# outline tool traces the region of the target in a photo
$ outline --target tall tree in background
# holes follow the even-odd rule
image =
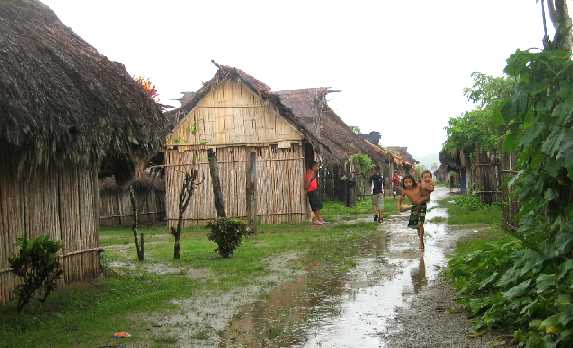
[[[567,0],[547,0],[547,6],[550,18],[556,32],[553,41],[549,41],[546,26],[546,24],[544,0],[541,1],[542,7],[542,12],[545,31],[544,46],[546,49],[551,48],[561,49],[571,51],[573,46],[572,21],[568,11]]]

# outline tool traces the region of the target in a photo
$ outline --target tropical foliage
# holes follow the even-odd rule
[[[18,255],[9,259],[10,265],[12,267],[14,274],[21,278],[22,282],[15,290],[18,298],[17,309],[19,313],[39,292],[39,301],[44,302],[55,287],[58,278],[63,272],[61,263],[58,252],[63,246],[60,242],[52,240],[46,235],[42,235],[32,239],[23,238],[18,241],[20,249]]]
[[[529,347],[573,347],[573,64],[570,51],[551,48],[539,52],[518,50],[508,59],[505,74],[513,86],[509,94],[469,94],[479,100],[486,100],[485,105],[494,105],[499,112],[492,112],[491,121],[502,132],[503,150],[518,153],[518,174],[510,183],[520,202],[520,228],[515,234],[516,240],[489,244],[473,252],[456,256],[450,260],[448,273],[462,295],[462,302],[476,318],[476,329],[505,327],[514,329],[516,339],[523,345]]]

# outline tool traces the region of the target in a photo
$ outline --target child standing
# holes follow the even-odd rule
[[[374,216],[374,221],[381,223],[383,222],[384,198],[384,177],[380,173],[380,167],[375,165],[373,175],[369,179],[372,186],[372,201]]]

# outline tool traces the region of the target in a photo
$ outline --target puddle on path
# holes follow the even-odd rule
[[[422,255],[418,249],[418,239],[416,230],[407,228],[408,212],[385,220],[376,238],[366,243],[358,259],[357,267],[347,274],[335,275],[312,272],[275,288],[255,303],[243,306],[222,335],[222,346],[266,347],[271,346],[322,347],[385,347],[385,340],[396,316],[397,309],[407,305],[418,292],[438,276],[439,268],[445,265],[445,251],[451,247],[459,234],[450,235],[446,224],[426,223],[426,250]],[[437,189],[432,196],[426,221],[436,216],[447,216],[447,210],[437,207],[437,201],[448,195],[446,189]]]

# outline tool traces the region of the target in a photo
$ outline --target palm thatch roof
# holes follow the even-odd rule
[[[91,161],[112,153],[116,156],[127,156],[134,152],[145,152],[160,146],[164,135],[165,120],[159,107],[130,76],[123,65],[109,60],[60,21],[51,9],[37,0],[3,0],[0,9],[0,107],[0,145],[7,145],[23,153],[36,164],[65,159],[76,161]]]
[[[407,165],[412,165],[418,162],[418,161],[414,159],[412,155],[407,151],[407,147],[397,146],[388,146],[387,149],[396,153],[397,157],[398,157],[403,161],[405,161]]]
[[[324,156],[325,162],[337,163],[347,160],[351,155],[359,153],[366,153],[375,161],[381,163],[391,158],[387,152],[382,148],[367,141],[353,131],[328,105],[326,97],[329,93],[336,92],[328,88],[306,88],[308,89],[290,90],[286,90],[273,92],[279,96],[282,103],[290,108],[295,116],[306,128],[310,130],[318,137],[321,142],[326,144],[331,151]]]
[[[166,112],[168,127],[172,129],[196,106],[198,102],[210,92],[215,87],[222,82],[227,80],[236,81],[241,81],[257,95],[273,104],[277,109],[280,115],[282,116],[291,124],[302,133],[307,141],[312,144],[316,152],[322,150],[327,152],[330,151],[328,146],[323,143],[310,131],[305,126],[294,114],[292,110],[284,104],[277,94],[273,93],[268,85],[239,69],[234,67],[218,64],[212,61],[216,65],[218,69],[213,78],[204,84],[200,89],[193,93],[187,92],[183,93],[189,97],[181,100],[187,101],[179,108]]]

